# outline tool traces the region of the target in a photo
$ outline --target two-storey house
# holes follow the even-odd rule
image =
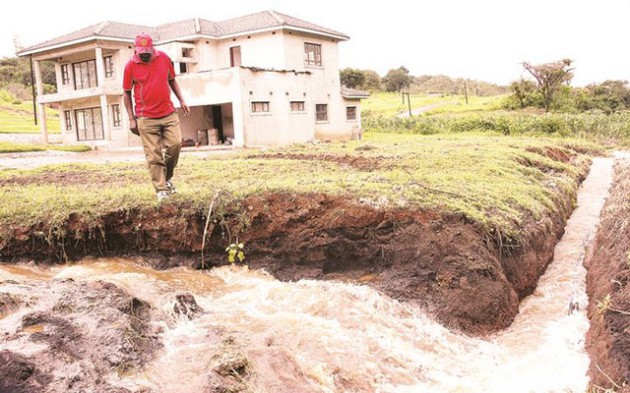
[[[345,34],[273,11],[267,11],[215,23],[196,18],[153,27],[111,22],[105,22],[20,50],[18,56],[30,56],[33,61],[42,139],[47,142],[45,107],[54,104],[59,108],[63,142],[68,143],[82,142],[93,146],[114,148],[140,145],[140,139],[130,132],[122,98],[122,78],[124,66],[134,52],[133,40],[137,34],[148,33],[153,37],[156,48],[168,54],[174,63],[178,82],[192,113],[187,117],[180,116],[183,139],[197,141],[200,130],[212,129],[219,139],[237,146],[280,145],[310,141],[357,138],[361,132],[360,99],[365,98],[365,93],[340,86],[338,59],[338,43],[350,39]],[[54,61],[57,80],[57,93],[44,95],[39,64],[43,61]]]

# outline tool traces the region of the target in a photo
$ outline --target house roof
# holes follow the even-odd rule
[[[204,36],[218,39],[226,37],[275,28],[284,28],[308,32],[332,37],[341,40],[346,40],[350,38],[343,33],[274,11],[264,11],[257,13],[218,22],[197,18],[189,19],[161,25],[155,27],[106,21],[23,49],[18,52],[18,56],[23,56],[82,42],[98,39],[112,39],[133,42],[135,36],[141,33],[147,33],[151,35],[157,45],[158,44],[186,37]]]
[[[359,90],[350,88],[347,87],[342,85],[341,88],[341,93],[342,97],[349,99],[365,99],[369,97],[370,96],[369,92]]]

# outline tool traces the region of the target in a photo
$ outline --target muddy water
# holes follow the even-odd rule
[[[578,197],[578,205],[555,252],[556,257],[534,294],[522,302],[520,314],[510,328],[496,336],[480,339],[451,332],[414,307],[396,302],[367,287],[349,283],[306,281],[282,283],[262,272],[234,266],[199,272],[182,268],[159,272],[128,260],[113,259],[84,261],[80,264],[42,269],[32,266],[4,266],[0,268],[0,293],[10,294],[23,301],[0,320],[0,350],[10,350],[28,357],[45,350],[46,342],[29,338],[50,328],[46,323],[20,327],[28,313],[53,309],[64,310],[59,305],[67,286],[105,281],[111,283],[151,306],[150,324],[160,345],[140,367],[102,369],[100,374],[108,386],[126,388],[130,391],[171,392],[219,392],[218,382],[255,392],[585,392],[588,381],[586,375],[589,360],[584,350],[584,335],[589,325],[585,313],[587,298],[584,290],[585,272],[581,263],[593,236],[612,176],[612,159],[596,159]],[[174,312],[174,294],[191,293],[202,310],[191,316]],[[81,304],[69,310],[74,326],[91,326],[95,310],[80,314]],[[56,379],[68,378],[73,374],[62,367],[55,367]],[[113,322],[98,326],[106,331],[117,324]]]

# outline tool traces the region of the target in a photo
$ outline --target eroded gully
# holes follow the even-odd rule
[[[541,279],[536,291],[521,303],[519,316],[507,330],[487,338],[473,338],[447,330],[415,307],[391,299],[368,287],[349,283],[313,281],[281,282],[262,272],[234,266],[201,271],[179,268],[166,271],[156,271],[129,260],[115,259],[86,260],[77,264],[44,268],[31,265],[1,265],[0,270],[0,292],[21,300],[12,312],[0,316],[0,351],[7,350],[31,359],[51,347],[45,340],[33,340],[33,335],[51,329],[46,323],[24,326],[24,318],[35,313],[53,312],[72,287],[84,282],[110,282],[151,306],[149,322],[160,344],[140,367],[106,367],[99,371],[109,386],[156,392],[209,392],[214,390],[211,374],[226,361],[226,352],[239,355],[246,369],[233,376],[244,390],[261,392],[585,392],[588,383],[587,372],[589,360],[584,348],[584,338],[587,329],[584,256],[597,228],[600,213],[612,179],[613,159],[597,157],[579,192],[577,207],[567,224],[565,233],[555,250],[555,259]],[[90,337],[95,329],[114,329],[107,324],[94,325],[96,308],[76,306],[63,309],[64,315],[83,337]],[[58,360],[63,366],[48,366],[56,381],[88,375],[88,354]],[[175,294],[191,293],[201,309],[193,318],[174,312]],[[61,385],[49,382],[45,391],[63,391]],[[87,344],[79,353],[90,353]]]

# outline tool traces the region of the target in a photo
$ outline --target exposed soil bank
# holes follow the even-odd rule
[[[229,206],[223,214],[223,224],[210,221],[204,259],[216,264],[226,260],[225,248],[234,233],[240,233],[239,240],[245,243],[248,263],[255,268],[264,268],[282,280],[295,280],[303,278],[332,279],[354,279],[369,283],[395,298],[417,302],[447,326],[475,334],[482,334],[507,327],[517,315],[519,300],[532,292],[539,277],[552,259],[554,246],[561,235],[575,195],[564,195],[562,204],[543,218],[526,222],[522,227],[523,241],[519,244],[504,244],[463,218],[413,210],[380,210],[345,197],[316,194],[273,194],[249,197],[237,206]],[[43,223],[35,227],[12,228],[14,236],[0,245],[0,258],[31,259],[58,262],[88,255],[155,254],[154,265],[163,268],[181,264],[199,266],[205,223],[204,211],[185,216],[181,208],[167,204],[151,212],[117,211],[101,217],[98,226],[87,226],[78,214],[71,216],[61,228],[52,230]]]
[[[601,225],[595,241],[593,256],[585,262],[588,270],[587,289],[590,298],[589,307],[590,329],[587,335],[587,349],[591,358],[591,363],[589,372],[593,385],[619,392],[630,392],[630,349],[630,315],[622,313],[630,311],[630,227],[630,160],[618,160],[615,170],[615,177],[609,198],[602,214]]]

